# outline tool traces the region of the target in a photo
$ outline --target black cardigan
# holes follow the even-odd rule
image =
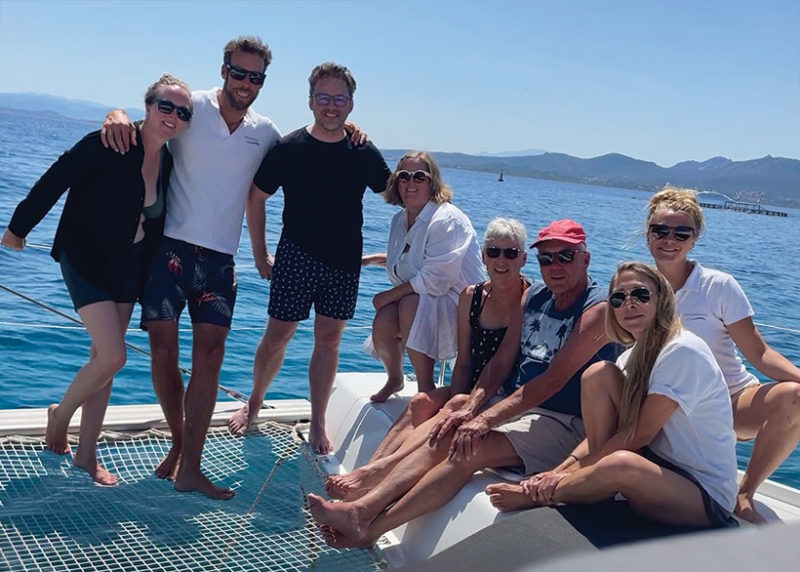
[[[40,222],[67,189],[69,191],[59,223],[51,252],[53,258],[59,262],[61,252],[66,252],[71,264],[80,276],[99,288],[109,288],[124,277],[133,255],[133,242],[142,210],[145,190],[141,172],[144,156],[140,131],[138,135],[139,145],[133,146],[124,156],[102,146],[98,130],[90,133],[64,154],[42,175],[16,209],[8,227],[16,236],[25,237]],[[141,264],[146,268],[163,235],[165,208],[161,216],[144,222],[145,237],[142,252]],[[166,191],[172,167],[172,157],[164,145],[159,181],[166,205]]]

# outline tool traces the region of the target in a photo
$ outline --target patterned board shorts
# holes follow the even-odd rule
[[[142,297],[142,329],[146,329],[147,322],[159,320],[178,320],[187,302],[192,323],[206,323],[230,328],[236,298],[237,288],[233,256],[208,249],[165,236],[159,250],[153,259]]]
[[[268,312],[270,317],[283,321],[298,322],[309,318],[312,303],[317,314],[338,320],[349,320],[354,316],[357,299],[360,272],[350,272],[330,266],[311,256],[290,240],[282,237],[276,250],[275,261],[270,289]]]

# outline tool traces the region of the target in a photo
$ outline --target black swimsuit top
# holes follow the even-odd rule
[[[471,334],[470,343],[472,371],[470,388],[474,387],[483,369],[496,352],[506,333],[507,327],[495,329],[484,329],[480,323],[480,317],[484,304],[482,295],[484,283],[475,285],[469,316],[470,330]]]

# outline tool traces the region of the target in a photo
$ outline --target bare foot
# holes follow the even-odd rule
[[[66,428],[59,427],[56,419],[58,404],[51,404],[48,409],[48,419],[46,431],[45,444],[46,449],[60,455],[64,455],[70,453],[70,448],[67,439]]]
[[[349,502],[334,502],[328,501],[310,492],[307,496],[308,506],[314,519],[325,533],[325,526],[334,530],[338,536],[350,538],[355,541],[364,541],[366,531],[360,521],[358,509]]]
[[[179,473],[174,482],[174,487],[176,491],[183,492],[199,492],[214,500],[229,500],[234,496],[235,492],[231,489],[219,487],[213,484],[206,476],[201,473]]]
[[[75,466],[87,472],[92,477],[93,481],[101,485],[108,486],[112,486],[117,484],[117,477],[98,464],[96,459],[91,460],[84,462],[79,462],[77,454],[73,460]]]
[[[333,449],[332,444],[328,437],[324,427],[316,427],[312,424],[309,431],[309,440],[312,451],[316,454],[324,455],[330,453]]]
[[[349,537],[330,527],[322,525],[319,528],[327,545],[337,549],[346,548],[369,548],[372,544],[372,542],[364,539],[357,539]]]
[[[235,435],[242,435],[253,421],[256,415],[250,415],[249,410],[249,404],[246,403],[230,417],[227,424],[228,424],[229,431]]]
[[[377,403],[384,402],[393,394],[403,389],[404,385],[404,378],[397,380],[388,379],[385,385],[377,393],[373,394],[370,398],[371,401]]]
[[[170,480],[174,481],[178,471],[180,464],[181,450],[173,444],[165,458],[158,464],[154,471],[158,478]]]
[[[325,485],[326,492],[330,498],[351,501],[360,498],[372,489],[380,477],[370,464],[359,468],[349,473],[340,475],[330,475],[326,478]]]
[[[485,492],[489,497],[491,504],[502,512],[507,512],[515,510],[531,508],[538,506],[530,497],[523,492],[522,488],[519,484],[503,483],[489,484],[485,489]]]
[[[734,510],[734,514],[741,519],[756,525],[766,524],[767,520],[756,510],[753,499],[745,493],[739,493],[737,496],[737,502]]]

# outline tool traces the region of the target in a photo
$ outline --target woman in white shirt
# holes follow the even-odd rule
[[[666,277],[676,294],[678,311],[685,328],[699,336],[708,344],[721,368],[730,392],[733,409],[734,428],[739,440],[755,439],[751,456],[737,495],[736,515],[753,523],[764,523],[763,517],[754,509],[753,496],[758,487],[781,463],[797,445],[800,438],[800,370],[764,341],[752,319],[754,312],[740,285],[729,274],[704,267],[687,257],[704,228],[704,219],[694,191],[667,187],[650,198],[646,223],[647,243],[658,268]],[[739,352],[762,374],[775,382],[761,384],[757,378],[744,367]]]
[[[435,360],[454,358],[456,354],[457,306],[460,292],[468,285],[481,282],[484,278],[481,254],[474,228],[466,215],[451,203],[452,191],[442,180],[438,166],[428,152],[412,151],[402,157],[388,182],[385,197],[388,203],[404,207],[392,218],[386,254],[365,256],[364,264],[385,264],[392,287],[374,296],[373,301],[376,313],[373,323],[372,343],[387,372],[387,380],[383,388],[371,397],[372,401],[381,402],[403,387],[404,378],[402,366],[405,348],[422,392],[434,389],[433,372]]]
[[[729,397],[722,373],[707,345],[700,338],[682,328],[675,311],[675,298],[665,277],[656,270],[639,262],[621,263],[611,281],[606,316],[606,332],[611,339],[631,347],[615,363],[601,362],[590,367],[581,379],[582,415],[587,437],[564,462],[551,471],[533,476],[518,485],[503,484],[486,487],[492,503],[502,510],[562,503],[590,503],[608,499],[621,492],[639,515],[657,522],[681,526],[736,525],[731,515],[737,495],[735,445]]]

